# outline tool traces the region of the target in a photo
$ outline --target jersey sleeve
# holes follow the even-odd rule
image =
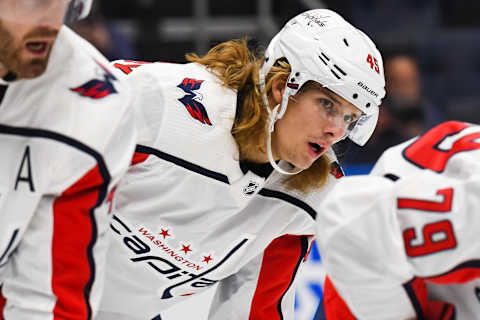
[[[480,224],[478,215],[473,214],[480,204],[478,198],[480,179],[474,175],[467,179],[457,179],[425,171],[418,175],[401,178],[394,183],[385,178],[371,176],[347,178],[340,182],[322,208],[323,215],[319,216],[319,244],[327,271],[339,295],[345,300],[355,316],[361,319],[406,319],[439,311],[427,303],[424,281],[440,283],[462,283],[479,277],[478,268],[480,245],[473,241],[476,228],[471,226]]]
[[[212,304],[209,319],[252,319],[267,320],[294,319],[294,311],[295,279],[306,258],[311,240],[309,236],[285,235],[272,241],[263,254],[258,256],[244,266],[235,274],[221,281],[218,286],[216,295]]]
[[[383,178],[375,177],[348,177],[341,180],[321,207],[320,213],[318,217],[318,233],[317,237],[320,251],[328,275],[341,296],[345,300],[356,317],[362,319],[376,319],[389,316],[393,319],[407,319],[414,316],[414,311],[401,284],[413,277],[404,256],[401,239],[396,231],[398,226],[393,214],[392,193],[385,190],[392,190],[393,182]]]
[[[456,313],[454,305],[444,301],[431,300],[428,294],[427,287],[424,280],[419,278],[415,278],[404,285],[410,299],[414,305],[417,319],[436,320],[455,320]],[[324,296],[317,310],[313,320],[355,320],[355,317],[343,298],[339,294],[327,276],[324,285]],[[390,319],[389,315],[380,315],[374,319]]]
[[[103,287],[108,228],[111,216],[110,212],[115,186],[126,171],[134,152],[136,137],[132,111],[124,106],[118,108],[118,121],[112,122],[92,123],[91,131],[96,130],[99,136],[103,133],[101,141],[95,147],[73,137],[54,133],[40,141],[46,150],[55,152],[44,152],[40,157],[46,161],[31,162],[35,174],[41,163],[53,162],[48,185],[33,195],[38,198],[32,217],[24,230],[20,230],[15,240],[20,239],[1,275],[3,282],[1,290],[4,301],[1,313],[5,319],[27,319],[31,320],[58,319],[93,319],[97,311]],[[101,123],[110,125],[108,130],[101,127]],[[36,153],[32,152],[32,159],[36,159]],[[51,169],[43,166],[46,171]]]
[[[157,68],[163,64],[129,60],[117,60],[110,63],[115,68],[120,77],[124,78],[129,84],[132,89],[133,96],[132,107],[135,112],[135,118],[137,130],[137,145],[153,145],[155,142],[162,126],[165,116],[164,108],[165,104],[163,90],[163,81],[157,77],[164,71]]]

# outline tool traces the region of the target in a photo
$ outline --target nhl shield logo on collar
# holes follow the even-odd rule
[[[251,195],[255,193],[259,187],[259,184],[257,182],[251,181],[250,181],[248,185],[243,188],[243,193],[246,195]]]

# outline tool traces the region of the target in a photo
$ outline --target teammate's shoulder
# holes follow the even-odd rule
[[[420,136],[411,139],[403,143],[386,150],[377,162],[373,170],[374,174],[397,173],[403,175],[417,174],[426,169],[436,172],[441,174],[448,171],[458,173],[459,169],[463,169],[477,167],[480,162],[480,125],[456,121],[446,121],[432,128]]]
[[[46,72],[41,77],[25,83],[25,89],[32,88],[28,99],[29,103],[35,105],[49,116],[30,124],[35,126],[52,130],[91,146],[101,152],[104,143],[101,141],[109,138],[122,127],[129,128],[125,131],[131,132],[131,125],[127,121],[133,121],[133,114],[130,108],[132,94],[128,84],[117,76],[105,57],[98,50],[67,27],[63,26],[60,30],[51,54]]]
[[[63,26],[60,31],[51,55],[47,72],[41,81],[49,83],[49,93],[55,92],[58,102],[64,106],[64,110],[68,110],[72,112],[85,112],[89,109],[95,109],[95,112],[117,112],[128,107],[132,95],[128,84],[116,74],[114,68],[109,65],[108,61],[98,50],[67,27]]]
[[[197,86],[202,86],[201,83],[209,83],[210,86],[223,87],[222,83],[216,75],[203,66],[196,63],[181,63],[159,62],[161,61],[152,62],[133,60],[116,60],[110,63],[120,74],[125,76],[132,82],[148,82],[152,85],[156,86],[160,88],[174,86],[181,88],[184,81],[186,86],[191,85],[190,90],[198,90]],[[224,87],[227,90],[234,91]]]

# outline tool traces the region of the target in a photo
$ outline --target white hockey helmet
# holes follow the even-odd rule
[[[46,22],[53,23],[65,21],[69,22],[87,17],[92,7],[93,0],[0,0],[0,19],[28,25],[33,25]]]
[[[354,27],[335,12],[327,9],[316,9],[302,13],[291,19],[271,41],[265,53],[264,61],[260,71],[260,84],[264,90],[266,76],[276,61],[281,58],[286,58],[291,67],[291,72],[288,78],[281,106],[270,113],[270,132],[273,131],[275,121],[283,116],[287,108],[289,96],[293,95],[309,80],[315,81],[334,92],[357,107],[363,114],[354,127],[350,129],[347,135],[352,141],[361,146],[366,143],[374,131],[378,118],[378,108],[385,93],[385,84],[382,58],[374,43],[361,31]],[[265,94],[264,101],[268,105]]]
[[[67,21],[71,21],[83,19],[87,17],[90,12],[92,6],[93,0],[71,0],[70,5],[68,11],[66,15],[66,19]]]

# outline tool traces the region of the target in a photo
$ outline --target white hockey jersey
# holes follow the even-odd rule
[[[341,302],[332,298],[332,294],[325,291],[326,299],[324,303],[326,319],[368,319],[480,319],[480,243],[479,239],[480,219],[480,126],[451,121],[433,128],[424,135],[389,149],[382,155],[369,176],[347,177],[340,182],[322,206],[322,215],[318,217],[318,242],[327,273],[338,292],[354,315],[347,316],[342,310]]]
[[[332,176],[323,190],[305,195],[286,190],[282,183],[283,176],[273,172],[266,178],[241,168],[237,146],[231,134],[237,103],[237,93],[222,86],[218,78],[198,64],[167,64],[163,63],[143,64],[133,61],[122,61],[113,64],[125,72],[140,98],[136,105],[144,116],[143,129],[133,165],[117,190],[115,219],[112,225],[112,241],[108,256],[106,291],[102,301],[100,319],[132,319],[151,320],[171,305],[209,288],[219,282],[218,292],[209,319],[293,319],[294,293],[293,281],[307,254],[315,229],[316,208],[336,179]],[[192,318],[197,314],[192,310]]]
[[[134,151],[136,139],[133,114],[129,105],[132,95],[125,83],[114,74],[118,71],[110,67],[107,60],[94,48],[66,27],[62,27],[54,44],[46,71],[39,78],[1,83],[0,114],[0,242],[0,283],[1,287],[0,318],[13,320],[92,319],[99,305],[105,261],[107,232],[112,214],[108,213],[109,192],[127,170]]]

